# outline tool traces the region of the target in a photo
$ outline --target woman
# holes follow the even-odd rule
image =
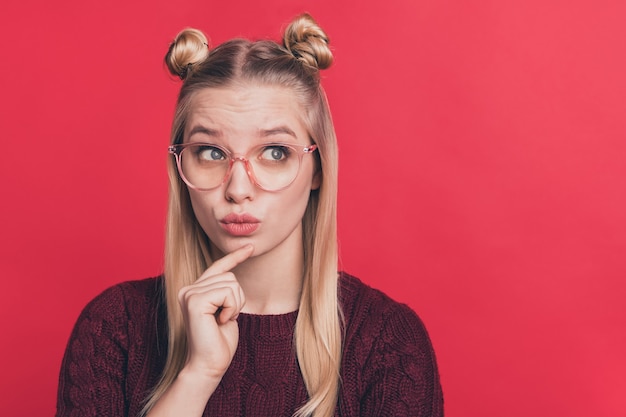
[[[293,416],[443,416],[441,389],[434,354],[426,331],[414,312],[345,273],[337,273],[336,212],[337,166],[336,140],[326,99],[319,81],[319,71],[333,63],[327,37],[310,15],[297,16],[285,31],[283,46],[270,41],[231,40],[210,51],[204,34],[189,28],[177,35],[165,58],[170,71],[183,79],[172,130],[169,206],[164,277],[115,285],[92,301],[81,314],[68,344],[60,376],[57,416]]]

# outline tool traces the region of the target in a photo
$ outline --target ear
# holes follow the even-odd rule
[[[317,168],[315,172],[312,179],[311,190],[316,190],[320,188],[322,180],[322,173],[321,169]]]

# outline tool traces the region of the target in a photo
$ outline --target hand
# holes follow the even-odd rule
[[[239,334],[238,327],[236,320],[245,302],[245,296],[235,276],[230,270],[251,256],[253,249],[252,245],[247,245],[230,253],[213,263],[200,277],[194,284],[184,287],[179,291],[178,298],[182,311],[187,335],[188,353],[185,368],[191,371],[200,373],[211,378],[220,379],[229,367],[237,347]]]

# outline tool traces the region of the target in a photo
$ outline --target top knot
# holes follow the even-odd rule
[[[326,34],[313,18],[308,14],[305,13],[295,18],[288,26],[284,34],[283,40],[284,46],[295,58],[316,69],[326,69],[333,63],[333,56],[328,44],[329,40]]]
[[[184,80],[196,64],[203,62],[209,56],[209,47],[207,38],[201,31],[192,28],[188,28],[181,31],[176,37],[170,46],[165,58],[165,62],[170,72]]]

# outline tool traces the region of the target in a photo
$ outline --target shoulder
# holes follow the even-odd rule
[[[82,369],[91,369],[91,375],[94,368],[105,369],[115,368],[112,363],[123,363],[125,356],[129,350],[136,350],[146,343],[153,339],[152,335],[156,333],[159,301],[160,283],[160,278],[151,278],[143,280],[123,282],[110,287],[91,300],[81,312],[75,324],[66,348],[64,364],[68,363],[81,364],[74,367]]]
[[[424,339],[429,340],[423,323],[416,313],[408,305],[397,302],[381,291],[371,287],[352,275],[341,272],[339,281],[340,285],[339,290],[342,309],[346,323],[346,332],[355,331],[370,333],[381,336],[385,333],[390,333],[404,339],[419,341]]]
[[[435,355],[429,335],[421,319],[408,305],[397,302],[382,292],[363,283],[358,278],[343,273],[340,278],[340,295],[344,317],[344,335],[345,353],[352,357],[354,365],[361,366],[372,371],[388,368],[403,369],[408,371],[407,366],[414,372],[436,373],[436,362]]]
[[[139,280],[127,281],[116,284],[106,289],[93,299],[88,305],[92,308],[102,308],[111,303],[118,304],[123,304],[138,303],[143,304],[152,302],[160,296],[162,289],[162,277],[153,277]]]
[[[156,277],[139,280],[122,282],[107,288],[89,302],[82,311],[77,321],[75,331],[92,331],[104,330],[104,323],[112,324],[116,328],[126,327],[127,322],[141,320],[141,318],[150,316],[154,311],[161,294],[161,277]]]
[[[108,415],[123,415],[128,404],[126,395],[141,384],[143,368],[153,369],[155,355],[151,353],[158,340],[155,336],[157,332],[156,318],[159,307],[161,281],[160,277],[141,280],[124,282],[108,288],[91,300],[82,311],[75,324],[67,344],[60,371],[57,398],[57,415],[78,415],[85,416]]]
[[[341,305],[344,317],[344,343],[342,381],[344,385],[343,408],[355,411],[353,415],[443,416],[443,399],[435,355],[429,336],[421,319],[408,305],[397,302],[382,292],[365,284],[355,277],[342,272],[339,286]]]

